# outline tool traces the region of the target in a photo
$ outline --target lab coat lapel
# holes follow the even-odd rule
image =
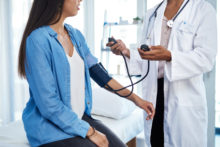
[[[157,11],[157,17],[155,19],[154,26],[153,30],[154,28],[154,32],[153,35],[154,33],[153,39],[154,37],[153,45],[160,45],[161,35],[162,24],[162,20],[164,15],[164,13],[167,3],[167,1],[165,0],[158,10]],[[156,61],[155,62],[156,66],[156,70],[158,67],[158,63],[160,62]]]
[[[164,1],[160,8],[157,10],[157,16],[155,20],[154,27],[154,45],[160,45],[161,35],[162,20],[164,15],[164,13],[167,3],[167,1]]]
[[[171,32],[169,41],[168,46],[167,50],[168,48],[168,50],[172,50],[173,39],[172,39],[174,35],[175,31],[176,30],[177,30],[182,23],[185,25],[189,25],[187,24],[191,21],[189,17],[190,17],[190,12],[192,15],[192,11],[189,10],[192,10],[192,3],[194,2],[190,1],[189,2],[179,15],[174,22],[173,27]],[[184,0],[184,4],[183,5],[185,4],[187,0]]]

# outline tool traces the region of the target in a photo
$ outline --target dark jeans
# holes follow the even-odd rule
[[[97,130],[101,132],[106,135],[107,138],[109,142],[109,147],[126,147],[124,143],[109,129],[100,122],[102,121],[96,120],[84,114],[83,118],[82,119],[86,121],[93,127]],[[39,147],[96,147],[96,145],[88,139],[86,137],[85,139],[81,137],[77,136],[77,137],[70,138],[53,142],[51,143],[45,144]]]
[[[163,123],[164,119],[164,79],[162,78],[160,79],[158,79],[158,89],[157,96],[156,107],[156,111],[153,122],[152,126],[151,135],[151,143],[152,147],[164,147],[164,127]]]

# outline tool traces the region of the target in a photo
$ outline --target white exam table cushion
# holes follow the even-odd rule
[[[132,114],[125,118],[120,120],[117,120],[105,117],[93,115],[94,118],[99,120],[108,127],[125,143],[126,143],[138,135],[143,129],[143,115],[142,111],[138,107],[136,110],[132,112]],[[29,147],[28,140],[27,140],[22,121],[18,121],[16,122],[10,123],[9,125],[0,127],[0,147]]]
[[[129,115],[129,116],[119,120],[117,120],[109,118],[96,115],[93,115],[93,118],[99,120],[101,120],[103,124],[104,124],[109,128],[125,143],[126,143],[135,137],[143,131],[144,127],[143,111],[141,109],[137,108]]]
[[[29,147],[29,144],[27,139],[26,136],[23,125],[22,121],[19,121],[11,123],[10,124],[6,126],[0,127],[0,147]]]
[[[92,114],[99,115],[116,119],[121,119],[126,117],[132,113],[135,109],[136,107],[134,103],[124,98],[119,97],[119,96],[104,89],[99,87],[95,87],[97,88],[93,88],[93,103]]]

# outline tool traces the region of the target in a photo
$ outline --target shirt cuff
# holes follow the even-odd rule
[[[88,123],[85,121],[81,120],[81,122],[79,128],[79,133],[80,131],[79,136],[81,136],[82,138],[86,138],[86,136],[88,132],[90,127],[89,123]]]

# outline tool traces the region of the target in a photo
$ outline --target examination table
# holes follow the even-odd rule
[[[93,95],[94,99],[93,102],[93,106],[94,110],[92,112],[92,116],[96,119],[101,120],[103,124],[104,124],[112,130],[122,141],[128,145],[128,147],[135,147],[136,145],[136,137],[139,133],[143,131],[143,111],[135,106],[134,105],[134,104],[111,93],[101,89],[97,88],[96,88],[94,89],[93,90]],[[4,126],[0,127],[0,147],[29,147],[29,146],[24,129],[22,121],[17,121]],[[122,117],[119,116],[121,115]]]

